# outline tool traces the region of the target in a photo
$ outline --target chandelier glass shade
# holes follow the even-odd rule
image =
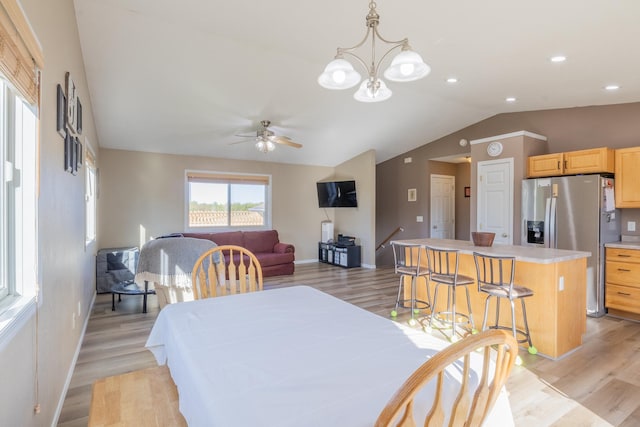
[[[335,58],[326,66],[324,71],[318,78],[318,83],[325,88],[335,90],[347,89],[355,86],[360,82],[361,76],[344,57],[349,55],[363,66],[367,73],[367,77],[362,83],[354,95],[355,99],[362,102],[378,102],[388,99],[393,94],[378,74],[380,66],[384,59],[395,50],[400,49],[384,72],[384,77],[390,81],[407,82],[420,79],[428,75],[431,70],[419,54],[411,49],[406,38],[399,41],[390,41],[383,38],[378,32],[379,18],[374,1],[370,1],[369,6],[370,10],[366,18],[367,31],[363,40],[355,46],[348,48],[338,48]],[[353,52],[364,45],[367,40],[371,41],[371,60],[367,62]],[[376,61],[376,40],[392,46]]]
[[[383,101],[391,97],[393,91],[389,90],[383,80],[378,79],[374,80],[368,79],[363,81],[358,90],[354,94],[355,99],[361,102],[378,102]]]

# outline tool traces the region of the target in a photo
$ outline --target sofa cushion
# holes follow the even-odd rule
[[[258,257],[261,267],[268,267],[281,264],[292,263],[294,262],[294,253],[261,253]]]
[[[279,242],[278,234],[276,230],[266,230],[264,231],[250,231],[244,232],[244,243],[245,247],[255,254],[272,253],[275,245]]]
[[[234,231],[230,232],[210,233],[182,233],[186,237],[192,237],[211,240],[219,246],[224,245],[234,245],[238,246],[245,247],[244,242],[243,235],[243,231]]]

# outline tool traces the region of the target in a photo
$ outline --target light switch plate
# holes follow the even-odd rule
[[[417,216],[416,219],[417,222],[423,222],[423,216]]]

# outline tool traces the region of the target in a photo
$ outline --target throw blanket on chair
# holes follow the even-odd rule
[[[181,301],[192,300],[191,283],[191,275],[194,264],[203,253],[217,245],[210,240],[184,237],[174,237],[153,240],[146,243],[141,249],[135,277],[136,283],[143,285],[145,280],[154,284],[161,309],[166,304]]]

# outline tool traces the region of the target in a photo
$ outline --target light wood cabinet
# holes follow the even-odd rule
[[[528,177],[535,177],[556,176],[562,174],[563,153],[556,153],[552,154],[533,156],[529,157],[528,162]]]
[[[605,297],[605,305],[608,309],[610,314],[636,319],[640,319],[640,250],[635,249],[607,248],[606,253],[605,279],[606,284]]]
[[[592,173],[614,173],[615,169],[615,150],[605,147],[600,148],[560,153],[549,154],[529,157],[528,162],[528,177],[538,177],[581,174]]]
[[[616,176],[615,185],[615,199],[617,208],[640,208],[640,147],[631,147],[633,148],[617,149],[615,155],[615,172]]]

